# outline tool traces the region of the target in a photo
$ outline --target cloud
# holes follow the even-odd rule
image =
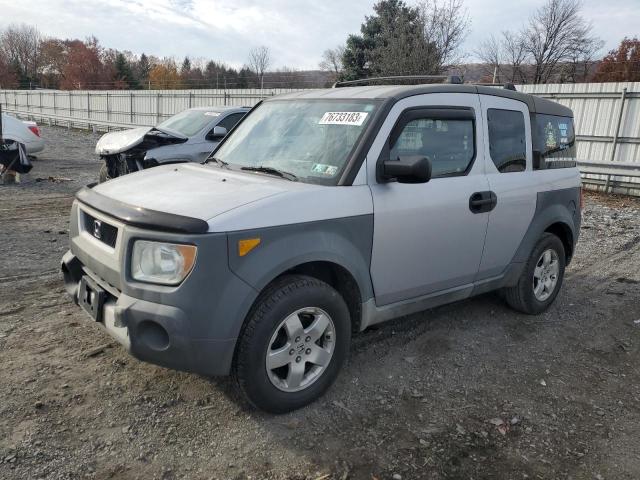
[[[375,0],[233,0],[117,0],[34,0],[27,2],[0,0],[0,28],[10,23],[35,24],[44,34],[66,38],[84,38],[93,34],[107,47],[159,56],[194,57],[211,58],[238,67],[246,63],[249,51],[255,46],[266,45],[271,49],[275,67],[287,66],[301,69],[316,68],[324,50],[345,42],[347,34],[358,32],[365,15],[370,15]],[[506,3],[502,0],[465,0],[473,25],[463,48],[471,53],[485,36],[507,29],[518,29],[540,4],[540,0],[524,0]],[[624,35],[633,35],[637,30],[634,20],[640,16],[640,7],[636,0],[609,0],[606,5],[596,0],[585,0],[583,13],[594,22],[595,33],[607,42],[605,49],[614,48]],[[409,0],[414,5],[418,0]]]

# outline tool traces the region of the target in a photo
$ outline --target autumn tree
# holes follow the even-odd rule
[[[16,88],[18,85],[18,78],[15,72],[8,61],[3,54],[0,53],[0,88]]]
[[[95,38],[90,38],[85,42],[78,40],[67,41],[67,59],[62,72],[61,88],[66,89],[89,89],[105,87],[105,67],[102,62],[100,56],[100,46]]]
[[[54,38],[47,38],[42,41],[40,46],[41,56],[41,63],[42,65],[39,82],[40,86],[44,88],[59,88],[62,75],[67,59],[67,42]]]
[[[0,50],[8,63],[13,66],[14,71],[19,77],[19,83],[27,88],[36,84],[41,65],[41,57],[40,53],[41,35],[36,27],[23,24],[21,25],[12,25],[5,29],[0,36]]]
[[[170,59],[166,59],[163,61],[153,66],[149,74],[149,81],[152,89],[179,89],[182,85],[180,75],[174,60]]]
[[[624,38],[617,49],[609,52],[600,63],[594,77],[594,81],[601,82],[640,82],[640,40],[637,38]]]

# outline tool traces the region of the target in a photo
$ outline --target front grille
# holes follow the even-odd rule
[[[83,217],[83,226],[85,231],[98,240],[112,248],[115,248],[118,232],[118,228],[94,217],[88,213],[83,211],[82,213]]]

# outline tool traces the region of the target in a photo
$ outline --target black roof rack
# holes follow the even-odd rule
[[[339,81],[334,83],[333,88],[337,88],[342,87],[358,85],[365,85],[374,82],[396,82],[413,80],[411,81],[432,80],[439,80],[439,83],[456,84],[462,84],[463,82],[459,76],[453,75],[448,76],[446,75],[410,75],[408,76],[397,76],[375,77],[371,77],[363,79],[346,81]]]
[[[473,85],[479,86],[500,87],[508,90],[517,91],[514,84],[509,82],[505,82],[507,83],[473,83]]]

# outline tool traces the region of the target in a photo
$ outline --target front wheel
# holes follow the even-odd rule
[[[346,303],[339,293],[328,284],[312,277],[297,275],[283,277],[265,290],[250,313],[238,342],[234,365],[234,376],[241,391],[250,403],[259,408],[274,413],[283,413],[303,407],[320,397],[333,383],[348,354],[351,330],[349,313]]]
[[[100,169],[99,174],[99,183],[103,183],[111,179],[110,175],[109,174],[107,165],[104,162]]]
[[[505,289],[505,298],[508,304],[514,309],[527,314],[538,314],[544,312],[555,299],[561,287],[564,275],[566,260],[564,247],[562,241],[556,236],[550,233],[544,233],[534,248],[516,285]]]

